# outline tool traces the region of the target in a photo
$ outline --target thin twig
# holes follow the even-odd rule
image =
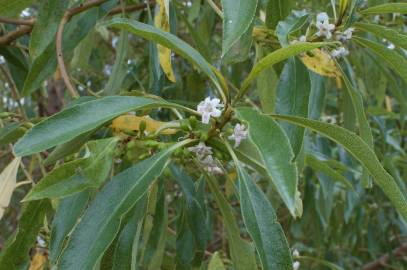
[[[390,258],[399,258],[403,256],[407,251],[407,243],[404,243],[400,245],[400,246],[389,253],[382,256],[378,259],[365,265],[360,269],[365,270],[375,270],[382,269],[382,267],[386,265]]]
[[[20,96],[16,85],[8,70],[2,65],[0,65],[0,69],[8,83],[9,83],[12,95],[14,100],[17,104],[19,112],[21,116],[24,120],[28,120],[26,113],[20,101],[21,100],[21,96]]]
[[[124,7],[124,9],[120,6],[114,8],[107,14],[110,15],[115,15],[121,13],[122,13],[123,9],[126,12],[132,12],[142,10],[146,8],[147,6],[147,3],[143,3],[139,4],[135,4]],[[150,1],[148,4],[150,6],[155,4],[155,1]]]
[[[25,20],[19,19],[9,18],[1,16],[0,17],[0,23],[12,24],[17,25],[26,25],[33,26],[35,22],[36,19],[34,18]]]
[[[8,45],[12,43],[15,40],[22,36],[31,32],[32,28],[33,27],[28,25],[24,25],[11,32],[9,32],[4,35],[0,37],[0,45]]]
[[[63,80],[66,86],[68,91],[73,98],[78,98],[79,94],[71,82],[65,65],[63,56],[62,47],[63,32],[65,24],[69,21],[70,16],[68,12],[63,16],[63,17],[58,27],[56,38],[56,47],[57,59],[60,72]]]
[[[224,17],[223,13],[219,7],[212,1],[214,0],[207,0],[208,3],[219,17],[223,19]]]

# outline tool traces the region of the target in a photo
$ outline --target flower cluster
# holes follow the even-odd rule
[[[221,116],[222,110],[221,110],[224,106],[217,97],[212,99],[208,96],[204,101],[200,102],[197,107],[197,111],[202,114],[202,123],[207,124],[209,123],[210,119],[210,117],[217,117]]]
[[[207,146],[204,142],[200,142],[198,145],[191,147],[188,148],[188,150],[196,154],[198,160],[206,171],[209,173],[218,174],[223,174],[223,172],[218,163],[212,156],[213,152],[212,153],[212,148]]]
[[[238,147],[241,143],[241,141],[247,138],[248,132],[245,126],[245,125],[240,124],[236,124],[234,128],[234,131],[232,135],[228,137],[228,139],[236,141],[235,142],[234,148]]]
[[[344,30],[345,31],[335,30],[335,25],[329,22],[330,18],[326,12],[322,12],[317,15],[316,22],[316,26],[319,31],[315,34],[319,37],[324,37],[327,39],[331,39],[335,34],[335,39],[343,43],[351,39],[355,29],[351,27]],[[330,53],[333,58],[339,58],[347,56],[349,54],[349,50],[346,47],[342,46],[332,50]],[[302,36],[300,39],[301,40]]]

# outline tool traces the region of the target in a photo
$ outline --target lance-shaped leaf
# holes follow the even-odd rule
[[[375,24],[371,24],[358,22],[358,23],[353,24],[355,28],[366,32],[369,32],[379,37],[386,39],[391,42],[395,45],[402,48],[407,50],[407,35],[399,32],[390,28]]]
[[[293,164],[294,154],[287,136],[281,127],[270,117],[260,113],[253,109],[249,108],[239,108],[237,111],[237,117],[241,120],[248,124],[249,133],[248,138],[257,151],[263,162],[268,176],[271,180],[282,199],[293,216],[297,216],[296,209],[296,199],[298,176],[297,168],[295,162]]]
[[[15,269],[27,269],[27,264],[29,263],[30,257],[29,253],[31,248],[35,245],[37,235],[43,224],[46,213],[52,208],[48,200],[42,200],[40,201],[31,202],[23,206],[22,214],[21,214],[16,232],[7,240],[7,244],[2,251],[0,258],[0,269],[4,270]]]
[[[363,165],[373,177],[375,182],[384,192],[404,219],[407,221],[407,202],[405,196],[401,191],[399,187],[391,175],[384,169],[373,150],[367,145],[365,141],[355,134],[341,127],[331,124],[299,117],[279,115],[272,115],[273,118],[279,119],[301,126],[308,128],[319,133],[340,144],[357,160]]]
[[[255,65],[247,77],[244,81],[241,87],[240,91],[238,95],[239,98],[244,94],[251,83],[259,74],[268,68],[274,65],[291,57],[326,45],[333,44],[331,43],[322,42],[310,43],[304,42],[300,43],[292,44],[277,50],[269,54],[263,58],[257,63]]]
[[[251,25],[253,21],[257,8],[258,0],[222,0],[223,16],[223,31],[222,54],[223,57],[243,35],[247,32]]]
[[[360,13],[365,14],[375,14],[390,13],[394,13],[407,14],[407,3],[388,3],[380,5],[379,5],[368,8],[364,10],[360,11]]]
[[[13,191],[16,185],[16,181],[18,169],[20,164],[21,158],[17,157],[4,169],[0,175],[0,220],[4,214],[5,208],[7,208],[10,202]]]
[[[154,18],[154,23],[157,28],[161,29],[166,32],[170,32],[170,19],[169,4],[169,0],[157,0],[157,9],[156,14]],[[159,45],[157,46],[160,64],[165,74],[170,81],[174,82],[176,81],[175,77],[174,72],[171,65],[171,50],[165,47]]]
[[[377,55],[395,71],[407,84],[407,62],[406,58],[399,54],[397,51],[388,49],[387,47],[381,44],[363,38],[356,37],[352,38],[358,43],[363,46],[370,49]]]
[[[253,181],[247,172],[243,168],[235,155],[231,153],[234,158],[235,163],[239,180],[239,188],[241,208],[242,215],[247,229],[251,237],[255,242],[257,251],[262,263],[263,269],[271,270],[275,269],[284,270],[292,270],[292,262],[291,253],[283,230],[277,219],[274,209],[265,195]]]
[[[150,109],[160,107],[176,107],[180,108],[180,106],[163,101],[140,97],[111,96],[78,104],[54,115],[39,123],[32,128],[15,144],[14,149],[15,154],[19,156],[24,156],[39,152],[69,141],[82,134],[97,128],[116,117],[122,114],[132,110]]]
[[[118,232],[123,215],[127,213],[147,191],[150,185],[162,172],[166,166],[170,155],[177,149],[191,142],[190,140],[186,140],[170,147],[141,162],[117,175],[99,192],[94,200],[81,219],[81,222],[76,226],[68,243],[62,254],[58,264],[59,268],[69,270],[79,270],[92,269],[97,261],[108,247]]]
[[[71,162],[66,163],[55,169],[47,175],[36,185],[32,189],[26,196],[23,201],[37,200],[45,198],[51,198],[53,199],[66,197],[92,187],[95,188],[99,187],[106,179],[110,171],[115,147],[118,141],[117,137],[88,142],[88,146],[90,150],[90,154],[89,158],[78,159]]]
[[[284,20],[290,13],[293,4],[293,0],[269,0],[267,5],[266,12],[266,24],[268,28],[275,29],[279,22],[280,21]]]
[[[311,82],[309,72],[303,63],[298,59],[293,57],[288,60],[281,75],[278,87],[277,104],[277,113],[280,114],[294,115],[304,117],[308,117],[308,105],[311,88]],[[304,136],[304,129],[300,127],[284,123],[282,126],[289,138],[296,158],[302,148]]]
[[[228,202],[222,193],[216,179],[212,176],[207,176],[208,185],[221,212],[223,219],[229,243],[229,247],[231,256],[235,269],[238,270],[257,269],[257,266],[255,256],[255,252],[253,246],[248,242],[244,240],[240,237],[240,231],[233,214],[233,209]]]
[[[62,250],[64,241],[67,236],[79,219],[84,210],[87,205],[90,196],[90,192],[86,190],[72,196],[62,199],[59,203],[58,208],[52,222],[52,226],[50,240],[50,245],[49,249],[50,255],[49,257],[52,264],[56,264]]]
[[[35,59],[42,54],[53,40],[57,31],[57,29],[65,10],[69,3],[69,1],[59,0],[45,0],[41,2],[39,10],[39,14],[35,24],[33,28],[30,40],[29,46],[29,50],[31,59]]]
[[[220,94],[224,94],[222,88],[217,76],[213,70],[215,68],[210,64],[208,63],[202,55],[188,44],[174,35],[159,29],[147,24],[141,23],[137,21],[123,18],[115,18],[103,24],[108,27],[113,27],[126,30],[132,33],[159,44],[172,50],[188,60],[200,68],[211,80],[215,85]]]

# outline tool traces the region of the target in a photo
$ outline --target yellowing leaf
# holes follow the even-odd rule
[[[208,268],[208,270],[224,270],[226,269],[220,257],[218,252],[215,252],[212,256],[209,263]]]
[[[341,72],[338,69],[335,63],[335,62],[328,53],[319,49],[313,49],[310,54],[304,54],[300,57],[302,61],[307,67],[307,68],[320,75],[330,77],[338,78],[341,76]]]
[[[47,257],[45,256],[41,252],[37,252],[34,256],[32,260],[30,265],[29,270],[40,270],[44,269],[45,265],[46,265]]]
[[[114,119],[111,126],[113,129],[119,132],[123,130],[127,130],[136,131],[140,130],[140,124],[144,121],[146,125],[145,130],[146,131],[150,133],[152,132],[154,133],[168,123],[164,122],[161,122],[153,119],[147,116],[142,117],[133,115],[123,115]],[[166,129],[161,132],[161,134],[169,135],[173,134],[177,131],[173,129]]]
[[[157,0],[158,11],[156,14],[154,19],[155,21],[155,26],[169,33],[170,28],[169,21],[169,0]],[[167,77],[170,81],[174,82],[176,81],[174,73],[171,64],[171,50],[167,48],[160,45],[157,45],[159,57],[159,61],[162,68]]]
[[[16,181],[17,173],[21,158],[17,157],[6,167],[0,175],[0,219],[1,219],[4,213],[5,209],[9,205],[13,191],[16,185]]]

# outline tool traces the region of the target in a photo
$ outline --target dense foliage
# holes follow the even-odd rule
[[[0,191],[0,269],[73,269],[182,269],[237,270],[260,269],[276,270],[309,269],[407,269],[407,160],[406,156],[407,74],[407,3],[383,0],[152,0],[0,0],[0,86],[1,90],[0,135],[1,158]]]

